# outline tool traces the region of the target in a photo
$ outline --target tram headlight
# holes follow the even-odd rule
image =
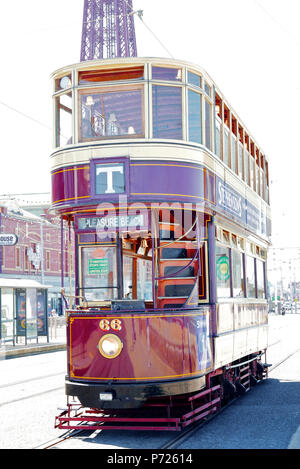
[[[123,343],[119,337],[113,334],[105,334],[100,340],[98,346],[99,351],[104,358],[112,359],[117,357],[121,352],[123,348]]]

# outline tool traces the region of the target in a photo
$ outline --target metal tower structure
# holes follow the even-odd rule
[[[93,60],[118,57],[133,57],[137,56],[137,52],[133,13],[132,0],[84,0],[83,26],[82,31],[81,54],[81,61]]]

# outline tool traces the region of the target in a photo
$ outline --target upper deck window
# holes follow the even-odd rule
[[[209,83],[205,82],[204,89],[206,94],[210,97],[211,95],[211,87],[207,84]]]
[[[71,87],[72,86],[72,82],[71,75],[69,74],[55,80],[55,91],[59,91],[64,90]]]
[[[91,83],[106,82],[110,81],[131,80],[136,80],[144,78],[144,67],[133,67],[131,68],[105,69],[79,72],[79,84]]]
[[[224,103],[224,122],[229,129],[230,127],[230,112],[227,106]]]
[[[182,139],[182,88],[173,86],[159,86],[155,85],[152,89],[153,119],[153,138]]]
[[[194,73],[188,71],[188,84],[199,87],[201,87],[201,77],[198,75]]]
[[[143,136],[144,132],[143,111],[143,94],[142,89],[124,89],[120,90],[101,90],[85,91],[81,94],[80,99],[81,110],[80,131],[81,141],[107,137]]]
[[[152,79],[162,80],[169,81],[182,81],[182,70],[180,69],[173,68],[157,67],[153,66],[152,69]]]
[[[222,120],[222,101],[220,97],[216,94],[215,97],[215,109],[216,115],[220,118],[218,119]]]
[[[72,143],[72,92],[60,96],[55,99],[56,107],[56,145],[57,147]]]
[[[202,144],[202,125],[201,102],[201,96],[200,94],[189,89],[188,92],[188,110],[189,140],[198,143]]]

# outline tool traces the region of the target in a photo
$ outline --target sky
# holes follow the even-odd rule
[[[269,159],[271,186],[271,204],[273,220],[273,233],[272,240],[275,247],[300,247],[299,224],[300,198],[298,194],[300,162],[300,150],[297,144],[300,133],[300,32],[298,26],[300,15],[300,0],[186,0],[133,0],[135,10],[143,10],[144,25],[137,16],[135,20],[138,51],[138,57],[170,57],[195,63],[204,68],[215,82]],[[14,2],[1,2],[0,11],[1,64],[0,81],[0,127],[1,147],[0,194],[42,192],[50,192],[50,155],[52,151],[52,85],[49,74],[61,67],[79,62],[83,11],[83,0],[14,0]]]

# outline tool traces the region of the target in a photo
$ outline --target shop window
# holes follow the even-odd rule
[[[162,86],[154,85],[152,89],[152,103],[153,107],[152,111],[153,117],[153,138],[182,139],[182,88],[173,86]]]
[[[27,270],[29,269],[29,265],[27,252],[27,248],[25,246],[24,251],[24,270],[28,271]]]
[[[121,90],[106,90],[92,91],[81,95],[80,137],[81,141],[106,138],[126,137],[131,138],[135,136],[144,136],[143,103],[143,94],[142,89],[123,89]]]
[[[188,90],[188,117],[189,137],[189,141],[196,142],[202,144],[202,126],[201,99],[201,95],[191,90]]]
[[[220,245],[216,245],[216,275],[217,297],[220,298],[228,298],[231,296],[230,275],[230,263],[229,258],[230,252],[229,248]]]
[[[46,251],[46,270],[50,271],[50,251]]]
[[[15,265],[17,269],[20,269],[21,268],[20,247],[16,247],[15,250]]]

